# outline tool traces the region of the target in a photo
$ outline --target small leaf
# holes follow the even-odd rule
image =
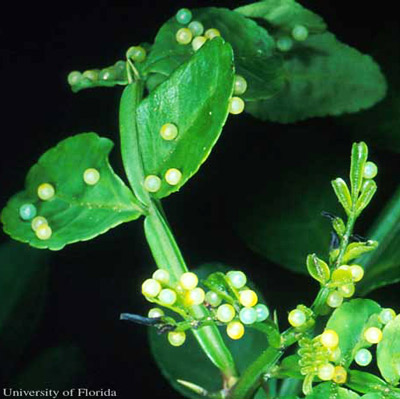
[[[360,215],[363,210],[367,207],[376,192],[377,188],[376,182],[372,180],[368,180],[364,182],[364,183],[361,190],[361,194],[358,199],[356,205],[356,215]]]
[[[329,280],[330,276],[330,270],[328,265],[324,261],[320,259],[314,254],[310,255],[308,255],[307,258],[306,262],[308,271],[311,276],[322,284],[324,284]]]
[[[194,19],[202,23],[206,29],[215,28],[219,30],[223,38],[232,46],[235,57],[235,70],[246,79],[248,84],[248,90],[241,96],[246,100],[262,99],[269,98],[279,92],[284,87],[284,79],[283,64],[280,54],[276,54],[274,40],[264,28],[258,26],[255,22],[227,9],[212,7],[192,10]],[[173,17],[163,25],[157,35],[154,44],[146,62],[145,72],[160,75],[167,79],[179,66],[190,58],[194,52],[191,45],[182,45],[176,42],[175,34],[182,26]],[[160,81],[163,78],[156,78]]]
[[[369,240],[366,242],[355,242],[348,245],[344,254],[342,261],[345,264],[359,257],[364,254],[375,250],[378,246],[378,241]]]
[[[320,16],[305,8],[300,4],[293,0],[264,0],[237,8],[234,10],[247,17],[258,18],[264,18],[269,24],[286,32],[291,32],[294,26],[299,25],[305,26],[311,33],[321,33],[326,30],[327,27],[324,21]]]
[[[68,82],[73,92],[76,93],[82,90],[100,87],[113,87],[119,85],[124,85],[128,84],[128,79],[127,75],[126,62],[122,60],[118,60],[114,65],[101,69],[96,68],[85,71],[82,73],[75,71],[71,72],[68,76]]]
[[[345,233],[346,227],[344,221],[339,217],[335,217],[332,221],[332,225],[335,231],[338,235],[340,237],[342,237]]]
[[[380,378],[373,374],[366,372],[355,370],[349,370],[348,379],[346,383],[350,388],[362,393],[367,393],[378,388],[382,391],[385,391],[388,387],[387,383]]]
[[[1,217],[4,227],[4,231],[13,238],[39,248],[48,248],[52,250],[59,250],[68,244],[93,238],[122,223],[137,219],[141,214],[141,209],[132,193],[114,172],[109,164],[108,155],[114,145],[109,139],[101,138],[94,133],[84,133],[66,139],[42,155],[39,160],[29,171],[25,183],[25,190],[14,195],[3,210]],[[19,214],[20,207],[27,203],[32,204],[36,207],[38,215],[45,217],[52,230],[52,236],[46,240],[40,240],[36,235],[31,226],[31,222],[22,220]],[[37,193],[38,187],[43,183],[50,183],[55,189],[54,197],[46,201],[40,200]],[[100,178],[97,184],[89,185],[84,182],[83,175],[88,168],[95,168],[100,174]]]
[[[301,359],[299,355],[295,354],[291,355],[284,358],[279,366],[278,372],[279,376],[279,378],[289,378],[302,379],[305,377],[301,374],[300,370],[299,361]]]
[[[370,107],[382,99],[386,93],[386,82],[378,66],[371,57],[363,54],[347,45],[340,42],[330,33],[311,35],[305,42],[297,43],[295,48],[285,56],[284,68],[286,72],[288,82],[285,89],[269,100],[248,103],[246,109],[249,113],[260,119],[284,123],[290,123],[313,117],[332,115],[336,116],[344,113],[357,112]]]
[[[354,358],[355,354],[360,347],[359,344],[362,343],[362,347],[368,346],[363,337],[363,333],[366,327],[375,326],[377,323],[369,323],[371,316],[378,314],[381,310],[380,306],[374,301],[366,299],[353,299],[339,307],[339,308],[335,310],[328,321],[326,328],[336,331],[339,337],[339,347],[341,351],[341,363],[345,366],[349,366]]]
[[[136,112],[137,137],[135,143],[141,147],[137,149],[142,158],[143,172],[145,176],[150,175],[157,175],[162,181],[160,190],[154,194],[158,198],[163,198],[178,190],[197,172],[201,165],[207,158],[218,139],[228,115],[229,102],[233,88],[233,58],[231,46],[216,38],[206,44],[185,64],[175,71],[171,77],[162,84],[145,99],[139,105]],[[166,141],[160,136],[160,128],[167,123],[173,123],[178,128],[178,135],[175,140]],[[123,95],[121,109],[121,130],[132,117],[129,98]],[[165,174],[170,168],[178,169],[183,175],[176,185],[169,185],[165,180]],[[142,189],[143,177],[138,175],[132,182],[136,186],[141,185],[136,190]]]
[[[352,207],[352,201],[350,193],[346,183],[343,179],[339,178],[337,178],[331,182],[332,186],[339,201],[348,215],[350,214]]]
[[[397,316],[394,320],[388,323],[383,330],[383,337],[377,348],[377,361],[379,369],[384,379],[392,385],[397,385],[400,380],[400,316]]]
[[[363,181],[363,177],[364,167],[368,157],[368,146],[363,142],[358,143],[354,143],[352,147],[351,162],[350,176],[351,188],[351,193],[353,201],[355,202],[361,189]]]

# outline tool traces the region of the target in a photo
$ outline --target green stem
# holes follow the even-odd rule
[[[347,221],[346,229],[345,233],[342,238],[339,249],[339,254],[335,263],[337,267],[341,266],[343,257],[347,248],[348,243],[353,231],[354,225],[356,221],[356,216],[355,207],[354,205],[352,209]]]
[[[140,143],[140,137],[136,121],[136,112],[143,95],[143,84],[140,80],[129,84],[125,89],[121,98],[120,113],[120,123],[121,149],[124,166],[129,182],[135,194],[140,201],[148,207],[144,225],[146,237],[157,266],[168,271],[173,282],[177,283],[181,275],[188,270],[182,255],[164,215],[161,205],[143,186],[145,175]],[[200,346],[215,366],[219,368],[223,374],[225,388],[230,387],[237,381],[237,373],[234,361],[230,352],[226,346],[217,327],[214,325],[201,327],[197,330],[192,330]],[[203,306],[192,306],[189,311],[194,318],[199,319],[209,316],[208,310]]]

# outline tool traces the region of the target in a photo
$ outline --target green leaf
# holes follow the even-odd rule
[[[356,202],[363,183],[363,176],[365,164],[368,158],[368,146],[363,142],[358,143],[354,143],[352,147],[351,160],[350,178],[351,186],[351,193],[353,202]]]
[[[305,8],[300,4],[293,0],[266,0],[236,8],[235,11],[247,17],[258,18],[263,18],[274,27],[286,32],[291,32],[294,26],[299,25],[305,26],[311,33],[321,33],[326,30],[327,27],[324,21],[320,16]]]
[[[374,301],[366,299],[353,299],[336,309],[333,313],[328,321],[326,328],[336,331],[339,337],[339,347],[341,351],[341,364],[349,367],[356,353],[360,348],[370,346],[363,338],[363,333],[366,328],[373,326],[380,326],[376,318],[370,316],[377,315],[381,310],[380,306]]]
[[[70,344],[64,344],[57,347],[48,348],[31,361],[13,380],[11,385],[25,390],[36,390],[53,389],[58,391],[63,390],[69,390],[75,387],[79,387],[81,383],[85,381],[86,367],[84,356],[82,352],[77,346]],[[77,392],[74,393],[77,397]]]
[[[327,32],[309,37],[306,41],[296,44],[296,48],[285,55],[284,67],[287,77],[287,84],[285,89],[269,100],[248,103],[246,109],[249,113],[260,119],[284,123],[290,123],[313,117],[320,117],[330,115],[338,116],[344,113],[355,112],[371,107],[385,96],[386,90],[386,82],[378,66],[370,56],[364,55],[355,49],[338,41],[333,34]]]
[[[316,254],[312,254],[307,256],[306,262],[308,271],[311,276],[322,284],[324,284],[329,280],[330,276],[330,270],[328,265],[322,260],[317,257]]]
[[[358,284],[359,292],[364,295],[377,288],[400,281],[400,186],[377,219],[369,233],[368,236],[379,242],[379,246],[376,250],[365,255],[358,259],[359,263],[364,266],[366,273],[363,279]]]
[[[375,392],[372,392],[368,393],[362,396],[361,399],[381,399],[385,398],[380,394]]]
[[[393,385],[397,385],[400,380],[400,316],[397,316],[394,320],[388,323],[383,330],[383,337],[377,348],[377,361],[380,372],[386,381]]]
[[[331,182],[332,186],[337,197],[340,203],[343,207],[347,215],[349,215],[351,211],[352,207],[352,201],[350,193],[346,183],[342,178],[337,178]]]
[[[76,93],[82,90],[100,87],[113,87],[119,85],[127,85],[128,81],[126,65],[126,61],[120,60],[113,65],[102,69],[96,68],[84,71],[83,73],[76,71],[71,72],[68,76],[68,82],[73,92]]]
[[[121,133],[123,137],[132,137],[132,150],[141,156],[141,170],[132,171],[130,180],[138,196],[144,196],[142,183],[145,175],[157,175],[162,181],[160,190],[153,195],[158,198],[163,198],[178,190],[197,172],[201,165],[207,158],[218,139],[228,115],[229,102],[233,88],[233,63],[231,46],[216,37],[200,49],[189,61],[174,72],[172,76],[140,103],[136,111],[137,118],[134,127],[132,122],[133,104],[130,85],[125,91],[121,101]],[[178,135],[175,140],[167,141],[160,136],[160,128],[167,123],[172,123],[178,127]],[[175,168],[182,172],[182,177],[177,185],[169,185],[163,177],[170,168]],[[132,154],[131,163],[138,163],[137,159]]]
[[[360,398],[358,394],[345,388],[340,387],[336,384],[330,382],[326,382],[320,384],[313,388],[313,392],[305,397],[308,399],[355,399]]]
[[[293,354],[295,355],[290,355],[284,358],[280,364],[278,374],[280,378],[285,378],[302,379],[305,377],[301,374],[300,369],[299,362],[301,358],[298,354]]]
[[[26,242],[37,248],[48,248],[52,250],[59,250],[68,244],[93,238],[122,223],[137,219],[141,214],[141,209],[132,193],[114,172],[109,164],[108,155],[114,145],[109,139],[101,138],[94,133],[84,133],[64,140],[41,156],[39,160],[29,171],[25,183],[25,190],[18,193],[10,199],[1,216],[5,232],[18,241]],[[43,241],[37,238],[31,226],[31,222],[22,220],[19,215],[19,210],[22,205],[27,203],[35,205],[37,214],[46,218],[52,230],[51,238]],[[43,183],[49,183],[55,187],[55,196],[47,201],[40,200],[37,195],[38,186]],[[83,174],[87,168],[96,168],[100,174],[100,179],[98,183],[91,186],[86,184],[83,179]]]
[[[188,332],[186,342],[180,347],[173,347],[169,344],[165,335],[158,335],[154,329],[150,329],[149,334],[150,346],[154,357],[163,375],[176,390],[186,397],[196,399],[204,397],[197,394],[186,388],[177,382],[178,379],[190,382],[200,386],[210,392],[216,391],[221,389],[221,376],[216,367],[212,364],[201,350],[194,338],[192,333]],[[260,352],[268,346],[268,342],[264,334],[252,328],[247,328],[244,336],[240,340],[234,341],[228,338],[225,331],[226,327],[222,327],[221,332],[228,347],[234,358],[239,372],[242,373],[251,362],[256,359]],[[214,263],[205,265],[194,271],[202,280],[212,271],[222,271],[226,272],[229,269],[223,265]],[[262,300],[261,294],[258,298]]]
[[[377,190],[377,186],[374,180],[366,180],[363,185],[361,190],[361,194],[358,199],[356,205],[356,213],[358,217],[361,213],[368,205],[372,199]]]
[[[330,222],[320,215],[322,211],[327,211],[337,214],[341,211],[329,182],[329,177],[338,173],[337,165],[342,165],[341,160],[315,158],[314,154],[304,158],[303,164],[296,159],[289,159],[282,154],[282,161],[274,159],[271,165],[266,166],[265,170],[272,166],[275,170],[285,171],[279,179],[268,179],[265,184],[259,185],[249,193],[247,198],[240,198],[239,206],[235,203],[232,208],[237,215],[235,227],[239,235],[251,249],[270,260],[279,264],[293,271],[307,274],[306,261],[307,255],[311,253],[328,254],[330,241]],[[309,166],[312,158],[312,167]],[[259,179],[263,178],[260,174]]]
[[[284,87],[284,76],[281,56],[275,52],[275,44],[273,39],[266,30],[259,26],[255,22],[227,9],[221,8],[205,8],[193,10],[193,19],[201,22],[206,29],[215,28],[219,30],[223,38],[232,46],[235,57],[235,66],[237,73],[241,75],[247,80],[248,86],[246,93],[242,96],[245,100],[264,99],[269,98],[279,92]],[[175,34],[182,26],[173,17],[163,25],[157,35],[154,44],[146,62],[144,69],[146,73],[155,73],[167,77],[193,54],[192,45],[182,45],[176,42]]]
[[[366,253],[376,250],[378,246],[378,241],[369,240],[365,242],[358,242],[350,243],[347,247],[342,259],[342,264],[346,264],[355,259]]]
[[[362,393],[367,393],[374,390],[378,389],[383,392],[387,391],[388,386],[387,383],[380,378],[373,374],[366,372],[355,370],[349,370],[348,379],[346,383],[350,388]]]
[[[2,360],[0,364],[0,375],[4,378],[10,374],[25,349],[41,318],[47,290],[48,266],[51,253],[34,249],[14,241],[4,242],[0,247],[0,290],[1,294],[0,319],[0,349]]]

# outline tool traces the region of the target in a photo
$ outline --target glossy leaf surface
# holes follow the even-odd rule
[[[15,239],[24,242],[38,248],[48,248],[52,250],[59,250],[68,244],[93,238],[122,223],[137,219],[141,214],[141,209],[132,193],[112,169],[108,160],[108,155],[114,145],[109,139],[101,138],[96,133],[84,133],[64,140],[41,156],[39,160],[29,171],[25,183],[25,190],[18,193],[11,198],[1,214],[5,232]],[[22,205],[28,203],[35,205],[38,215],[45,217],[52,230],[52,236],[46,240],[40,240],[36,235],[31,226],[31,222],[22,220],[19,215],[19,210]],[[38,186],[43,183],[50,183],[55,189],[54,197],[45,201],[39,199],[37,194]],[[100,174],[100,179],[96,185],[87,185],[83,178],[83,173],[89,168],[96,168]]]
[[[397,385],[400,380],[400,316],[397,316],[394,320],[388,323],[383,330],[383,337],[377,348],[377,361],[380,372],[387,382],[393,385]]]
[[[162,84],[145,99],[139,105],[137,109],[137,143],[142,160],[144,175],[157,175],[162,181],[160,190],[153,195],[161,199],[178,190],[195,174],[206,159],[217,141],[227,118],[229,102],[233,88],[233,59],[231,47],[217,37],[205,45],[190,60],[175,71],[171,77]],[[166,141],[160,136],[160,128],[167,123],[173,123],[178,129],[178,135],[175,140]],[[165,173],[172,168],[176,168],[182,173],[182,177],[178,184],[171,185],[165,181]],[[126,118],[131,117],[128,110]]]
[[[314,387],[312,393],[306,396],[307,399],[355,399],[360,398],[358,394],[348,389],[340,387],[339,385],[329,382],[325,382]]]
[[[382,99],[386,92],[386,82],[378,66],[371,57],[363,54],[351,47],[338,41],[333,34],[327,32],[311,36],[305,41],[297,44],[295,48],[285,56],[284,66],[287,78],[287,85],[279,94],[268,100],[249,103],[246,109],[251,114],[259,119],[285,123],[290,123],[313,117],[320,117],[330,115],[334,116],[352,112],[356,112],[370,107]]]
[[[235,66],[237,73],[243,76],[247,80],[248,88],[242,97],[246,100],[262,99],[269,98],[281,90],[284,84],[284,74],[281,56],[274,51],[275,47],[274,40],[264,28],[258,26],[255,22],[227,9],[221,8],[205,8],[203,9],[193,10],[193,19],[201,22],[206,29],[215,28],[219,30],[223,38],[232,46],[235,57]],[[155,41],[144,68],[146,74],[153,73],[167,77],[194,53],[192,46],[179,44],[176,40],[175,35],[182,26],[173,17],[163,25],[157,35]],[[151,77],[154,81],[162,79]]]
[[[374,326],[380,326],[373,316],[378,314],[381,310],[380,306],[374,301],[366,299],[354,299],[345,303],[333,312],[327,324],[326,328],[336,331],[339,337],[339,347],[341,351],[341,359],[340,363],[344,365],[349,366],[358,350],[363,347],[371,346],[363,339],[363,333],[366,328]]]

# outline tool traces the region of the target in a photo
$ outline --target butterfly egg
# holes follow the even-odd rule
[[[353,283],[348,283],[350,284],[345,284],[341,286],[338,288],[338,292],[345,298],[349,298],[352,297],[355,291],[355,287]]]
[[[366,341],[372,344],[376,344],[380,342],[382,340],[382,336],[383,336],[382,332],[379,328],[375,327],[369,327],[364,333],[364,337]]]
[[[192,19],[192,13],[189,9],[185,8],[181,8],[177,13],[175,17],[178,23],[185,25],[189,23]]]
[[[367,366],[371,363],[372,359],[372,355],[370,351],[369,350],[364,348],[365,349],[361,349],[356,353],[355,357],[355,361],[358,365],[363,367]]]
[[[168,289],[162,289],[158,297],[162,304],[168,305],[172,305],[176,302],[177,298],[177,296],[176,292],[172,290],[167,288]]]
[[[196,274],[191,272],[185,272],[187,273],[183,273],[180,278],[180,284],[184,290],[191,290],[195,288],[197,286],[198,282],[198,278]]]
[[[350,268],[346,268],[340,267],[332,272],[331,280],[332,282],[341,283],[349,283],[353,281],[353,277]]]
[[[153,193],[159,191],[159,190],[161,187],[161,180],[158,176],[154,175],[147,175],[144,181],[144,187],[148,192],[152,192]]]
[[[277,49],[281,51],[282,52],[287,52],[291,50],[293,46],[293,42],[291,38],[289,37],[281,37],[277,39],[276,44]]]
[[[366,179],[371,179],[375,178],[378,172],[378,168],[376,164],[370,161],[367,161],[364,167],[363,173],[363,177]]]
[[[48,224],[42,224],[36,229],[35,233],[38,239],[42,240],[46,240],[50,239],[52,234],[52,230]]]
[[[231,321],[235,316],[235,310],[232,305],[228,304],[224,304],[218,307],[216,316],[218,320],[224,323],[227,323]]]
[[[37,189],[37,194],[40,199],[45,201],[53,198],[55,194],[55,191],[54,186],[48,183],[44,183],[40,185],[39,185]]]
[[[201,36],[204,32],[204,27],[202,23],[198,21],[192,21],[188,26],[188,27],[191,31],[194,37],[195,36]]]
[[[188,292],[187,295],[187,302],[192,305],[199,305],[203,303],[205,299],[205,293],[203,289],[199,287],[196,287]]]
[[[189,28],[182,28],[178,30],[176,34],[176,41],[180,44],[185,45],[189,44],[192,41],[193,35]]]
[[[73,86],[77,84],[81,81],[82,77],[82,74],[78,71],[73,71],[68,74],[67,80],[70,85]]]
[[[186,339],[186,333],[183,331],[179,331],[177,332],[173,331],[168,333],[168,340],[171,345],[175,347],[179,347],[179,346],[183,345]]]
[[[148,315],[149,318],[156,318],[163,317],[165,314],[163,310],[159,308],[153,308],[149,310]]]
[[[335,368],[333,364],[329,363],[328,363],[321,365],[318,369],[318,378],[319,378],[324,381],[327,381],[332,380],[333,377],[335,372]]]
[[[168,271],[162,269],[158,269],[153,273],[152,278],[157,281],[164,284],[168,284],[170,281],[170,275]]]
[[[181,181],[182,177],[182,172],[179,170],[175,168],[170,168],[165,174],[165,179],[168,184],[173,185],[173,186],[178,184]]]
[[[88,70],[84,72],[82,76],[85,78],[90,80],[91,81],[95,81],[97,80],[99,76],[99,72],[94,70]]]
[[[257,320],[257,311],[253,308],[242,308],[239,314],[240,321],[244,324],[250,325],[256,322]]]
[[[212,307],[216,307],[220,305],[222,301],[222,298],[216,293],[212,291],[208,291],[206,294],[205,298],[206,302],[212,306]]]
[[[32,204],[23,204],[19,209],[19,214],[21,219],[27,221],[31,220],[36,216],[37,212],[37,211],[36,207]]]
[[[329,307],[336,308],[338,308],[343,302],[343,297],[341,293],[337,291],[334,291],[330,293],[327,298],[326,303]]]
[[[339,337],[335,330],[330,329],[326,329],[321,335],[320,338],[320,342],[325,348],[332,349],[338,346],[339,342]]]
[[[239,292],[239,301],[243,307],[252,307],[256,305],[258,301],[258,297],[256,293],[252,290],[244,290]]]
[[[390,308],[386,308],[382,310],[379,316],[379,321],[383,323],[384,324],[386,324],[393,320],[396,316],[396,314],[394,310]]]
[[[245,105],[244,101],[239,97],[233,97],[230,99],[229,106],[229,112],[234,115],[236,115],[241,113],[244,111]]]
[[[214,39],[216,37],[220,37],[221,35],[220,31],[218,29],[212,28],[210,29],[208,29],[205,33],[206,38],[210,40]]]
[[[304,312],[298,309],[294,309],[289,313],[288,318],[289,323],[294,327],[299,327],[303,325],[306,321],[306,316]]]
[[[243,272],[239,271],[229,271],[226,275],[229,280],[233,286],[234,287],[238,289],[239,289],[243,288],[246,284],[247,282],[247,278],[245,274]]]
[[[94,185],[98,183],[100,179],[100,174],[98,170],[93,168],[89,168],[85,170],[83,174],[83,179],[86,184],[90,185]]]
[[[48,225],[47,219],[41,216],[38,216],[34,218],[31,223],[32,230],[36,232],[37,229],[42,225]]]
[[[240,75],[236,75],[234,79],[234,94],[237,95],[241,95],[245,93],[247,89],[247,82],[244,77]]]
[[[242,323],[238,321],[231,321],[227,326],[227,334],[231,339],[236,340],[237,340],[243,337],[245,331],[244,327]]]
[[[129,48],[126,53],[126,57],[130,59],[135,62],[141,63],[141,62],[145,61],[147,54],[146,50],[141,46],[133,46]]]
[[[347,372],[345,368],[341,366],[336,366],[334,370],[334,374],[332,379],[333,381],[334,382],[338,384],[344,384],[347,380]]]
[[[364,269],[359,265],[351,265],[349,268],[350,271],[352,275],[353,281],[356,282],[360,281],[363,278],[364,274]]]
[[[145,296],[152,298],[156,297],[160,292],[161,290],[161,286],[159,282],[153,279],[146,279],[142,285],[142,294]]]
[[[192,42],[192,47],[194,51],[198,51],[205,43],[207,40],[208,39],[204,36],[198,36],[194,38]]]
[[[165,124],[161,127],[160,132],[161,137],[165,140],[168,141],[174,140],[178,135],[178,130],[177,126],[171,123],[166,123],[168,124]]]
[[[305,41],[308,37],[309,33],[307,28],[305,26],[301,25],[298,25],[294,26],[291,33],[294,40],[295,39],[297,41]]]
[[[262,322],[266,320],[269,316],[270,313],[268,308],[266,305],[262,304],[257,304],[254,309],[256,310],[257,316],[257,322]]]

